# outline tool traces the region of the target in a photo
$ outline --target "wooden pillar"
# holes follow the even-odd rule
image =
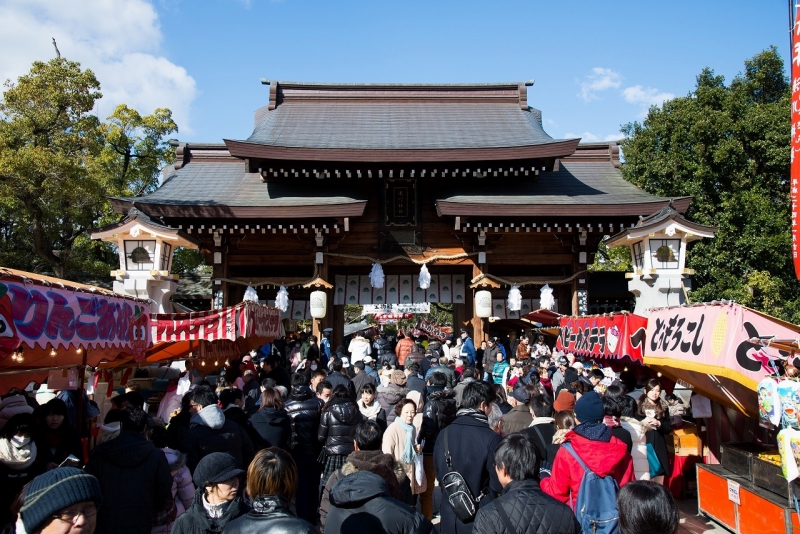
[[[214,246],[212,250],[213,279],[212,284],[212,307],[215,309],[220,309],[231,304],[228,301],[228,286],[227,282],[220,280],[228,277],[228,259],[224,251],[226,240],[225,235],[214,233]]]
[[[333,329],[330,340],[332,353],[335,352],[336,348],[343,343],[344,313],[344,305],[332,305],[332,321],[330,325]]]

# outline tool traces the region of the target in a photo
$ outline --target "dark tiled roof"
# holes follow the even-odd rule
[[[367,200],[353,187],[342,186],[341,182],[317,181],[310,187],[297,188],[292,182],[262,182],[259,173],[245,173],[244,161],[229,163],[189,163],[179,170],[170,172],[162,186],[150,195],[133,198],[111,198],[116,211],[124,210],[133,203],[149,213],[167,215],[168,208],[189,207],[207,207],[206,215],[213,216],[215,211],[217,216],[234,215],[249,208],[286,209],[321,206],[349,206],[360,215]],[[306,212],[296,216],[310,217],[314,215]],[[270,216],[266,212],[252,215]]]
[[[545,132],[541,123],[541,111],[534,109],[522,110],[518,104],[362,103],[355,105],[348,103],[285,103],[273,110],[259,113],[260,118],[247,142],[262,145],[299,148],[332,149],[408,150],[419,149],[462,149],[519,147],[548,144],[556,141]]]
[[[620,215],[624,216],[649,214],[669,202],[669,199],[652,195],[624,180],[619,169],[610,161],[562,161],[557,171],[541,173],[537,181],[528,180],[524,181],[500,183],[488,177],[460,187],[448,195],[445,191],[437,201],[437,208],[442,215],[465,215],[478,214],[475,210],[482,206],[493,206],[493,212],[485,215],[501,216],[506,215],[556,215],[560,216],[585,215],[602,208],[605,215]],[[685,210],[689,199],[682,199],[674,202]],[[565,207],[576,207],[576,211],[565,211]]]
[[[647,216],[640,219],[633,228],[626,229],[604,240],[607,243],[613,243],[622,244],[618,242],[630,233],[658,227],[663,223],[670,220],[674,220],[682,226],[700,233],[715,233],[718,228],[702,225],[688,220],[670,203],[659,210]]]

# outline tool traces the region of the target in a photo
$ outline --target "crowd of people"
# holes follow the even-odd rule
[[[398,339],[356,337],[333,351],[328,340],[305,335],[279,340],[262,350],[225,363],[214,380],[202,380],[190,366],[177,382],[197,382],[180,395],[174,382],[155,417],[146,411],[143,395],[135,389],[112,398],[113,408],[105,415],[97,445],[90,452],[82,449],[81,430],[70,419],[67,404],[58,397],[39,407],[21,392],[13,391],[0,402],[0,508],[5,532],[193,533],[224,532],[431,533],[575,533],[598,529],[600,514],[610,514],[609,525],[623,533],[674,534],[679,524],[676,503],[661,482],[671,472],[665,441],[680,403],[663,393],[657,378],[616,375],[571,355],[552,351],[540,336],[534,343],[525,335],[508,348],[494,337],[476,347],[465,329],[458,339],[441,342],[400,335]],[[597,517],[585,512],[590,477],[599,496],[607,489],[612,500],[594,499]]]

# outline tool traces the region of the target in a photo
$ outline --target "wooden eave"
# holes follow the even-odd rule
[[[272,146],[226,139],[224,141],[231,155],[240,158],[256,158],[280,160],[314,161],[359,162],[386,163],[391,162],[468,162],[556,158],[573,153],[576,149],[581,139],[572,139],[537,145],[516,147],[449,149],[409,149],[397,150],[375,149],[330,149]]]
[[[562,217],[567,215],[572,216],[637,216],[651,213],[669,204],[670,200],[666,199],[662,201],[642,203],[610,204],[524,204],[514,205],[494,203],[490,201],[484,202],[452,202],[439,199],[436,203],[437,215],[442,216],[506,217]],[[681,211],[685,211],[691,202],[691,196],[682,199],[672,200],[672,204]]]
[[[344,204],[334,205],[325,205],[324,215],[320,215],[322,211],[317,204],[272,207],[262,206],[247,206],[191,205],[160,204],[154,203],[136,203],[136,207],[151,215],[172,218],[207,218],[230,219],[309,219],[313,218],[326,219],[341,217],[362,217],[367,204],[366,200]],[[111,199],[112,205],[116,212],[125,212],[130,206],[129,201],[118,199]]]

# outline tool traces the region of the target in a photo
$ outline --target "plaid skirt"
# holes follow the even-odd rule
[[[346,461],[347,455],[329,455],[325,457],[322,479],[322,486],[324,487],[331,475],[342,467]]]

